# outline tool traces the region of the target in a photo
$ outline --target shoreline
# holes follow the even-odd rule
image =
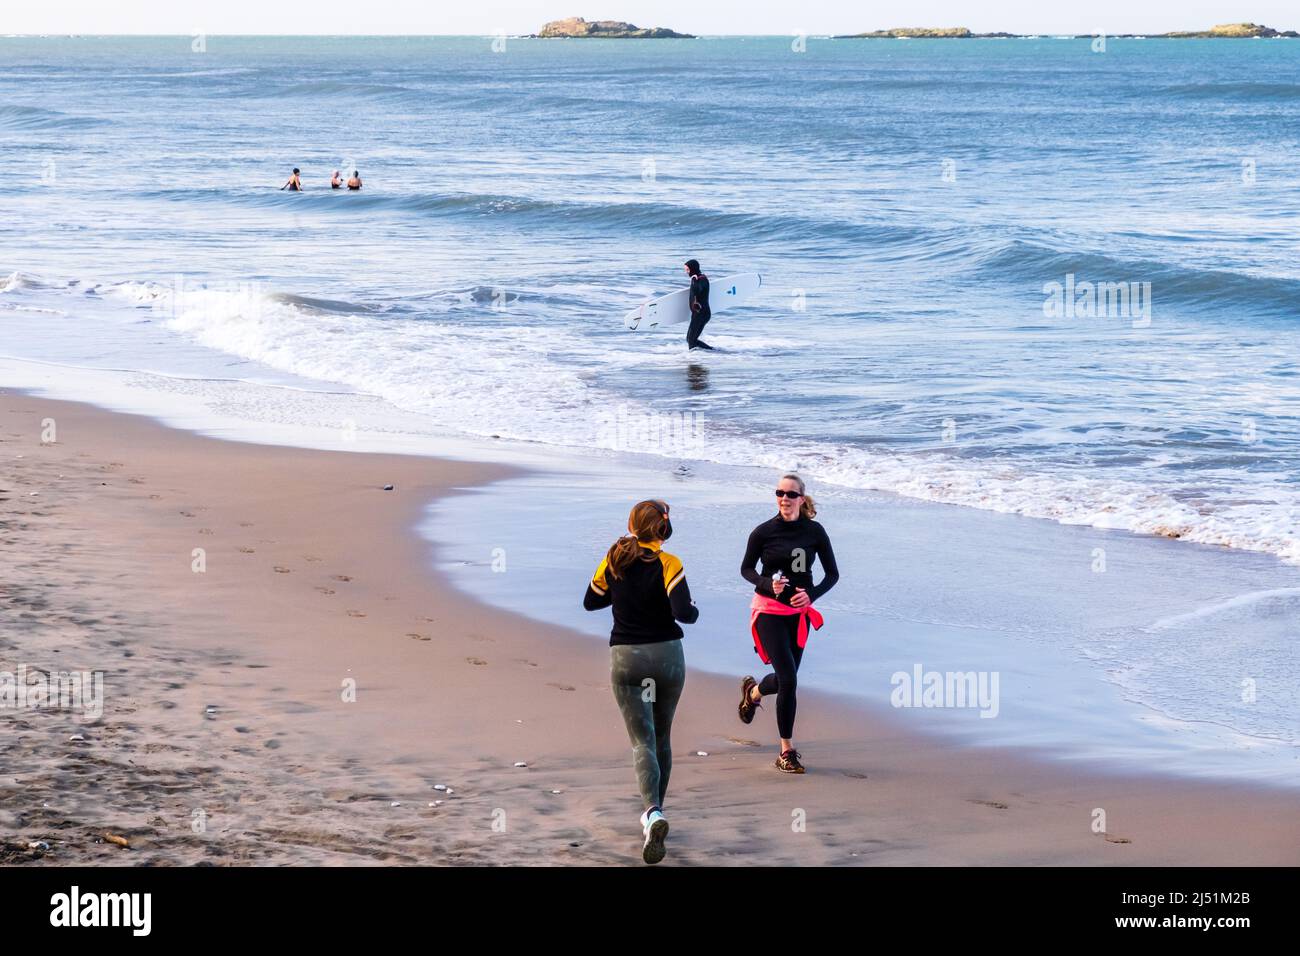
[[[627,741],[608,688],[608,651],[585,635],[490,607],[454,589],[433,565],[436,552],[415,530],[429,501],[521,469],[403,455],[321,451],[233,442],[177,431],[147,419],[83,405],[4,392],[0,481],[17,515],[3,545],[28,557],[5,592],[6,662],[102,669],[106,678],[104,718],[90,725],[55,710],[0,711],[14,728],[1,824],[5,863],[41,856],[15,847],[43,840],[45,863],[368,863],[604,864],[638,862],[637,802]],[[1260,786],[1084,772],[907,732],[831,694],[808,691],[800,714],[800,738],[811,772],[794,780],[772,770],[771,714],[746,727],[735,720],[732,680],[692,669],[675,728],[669,864],[1296,864],[1299,827],[1293,795]],[[57,444],[40,444],[43,420],[57,423]],[[1109,834],[1092,832],[1092,812],[1106,810]],[[125,835],[131,849],[95,841],[105,832]],[[791,831],[792,809],[807,812],[807,832]],[[340,687],[356,679],[356,702],[342,702]],[[204,548],[206,571],[191,570],[194,548]]]

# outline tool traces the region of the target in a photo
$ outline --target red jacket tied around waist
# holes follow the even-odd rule
[[[792,607],[767,596],[755,593],[751,602],[751,633],[757,653],[764,664],[769,664],[770,660],[763,648],[757,632],[757,621],[759,614],[792,615],[800,615],[798,627],[798,645],[801,649],[806,645],[810,622],[814,630],[820,629],[824,622],[823,615],[810,604],[800,608]]]

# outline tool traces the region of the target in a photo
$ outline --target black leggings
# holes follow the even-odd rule
[[[760,613],[755,624],[759,639],[774,671],[763,678],[758,686],[761,696],[777,695],[776,712],[779,736],[783,739],[792,739],[797,703],[797,672],[805,648],[798,646],[799,615],[777,615]]]

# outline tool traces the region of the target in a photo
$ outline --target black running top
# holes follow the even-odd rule
[[[755,586],[756,592],[788,604],[796,588],[803,588],[813,603],[838,583],[839,575],[834,554],[827,534],[822,525],[813,519],[802,516],[795,520],[786,521],[778,514],[756,527],[750,535],[741,567],[741,575]],[[779,597],[773,594],[772,575],[778,569],[789,582]],[[819,585],[814,586],[811,569],[814,561],[820,559],[825,576]],[[763,567],[761,573],[755,568],[761,557]]]
[[[677,557],[652,546],[642,543],[640,556],[616,579],[609,573],[608,559],[602,559],[588,586],[583,603],[587,611],[613,606],[613,626],[610,645],[655,643],[683,638],[683,632],[677,621],[689,624],[698,620],[699,612],[692,602],[682,563]]]

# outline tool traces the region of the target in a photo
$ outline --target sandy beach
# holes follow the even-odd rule
[[[638,807],[627,739],[608,687],[608,649],[598,640],[488,607],[456,591],[435,572],[431,547],[412,531],[430,500],[507,474],[505,468],[404,456],[325,452],[223,441],[169,429],[147,419],[9,392],[0,395],[0,495],[3,499],[0,670],[103,672],[102,717],[48,707],[5,707],[5,771],[0,786],[0,861],[27,864],[638,864]],[[1300,861],[1300,815],[1294,793],[1260,787],[1083,772],[992,749],[968,749],[913,733],[837,697],[807,692],[800,706],[800,744],[811,770],[803,778],[777,774],[771,714],[746,727],[735,718],[735,681],[693,671],[675,722],[668,865],[997,865],[1294,865]],[[1096,808],[1106,811],[1106,833],[1093,832]]]

